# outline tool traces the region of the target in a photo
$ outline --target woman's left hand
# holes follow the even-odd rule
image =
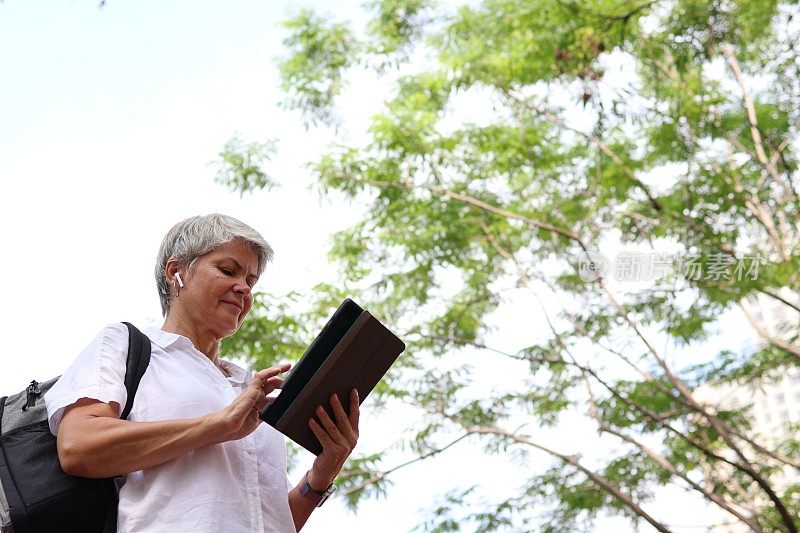
[[[330,417],[320,404],[315,411],[318,419],[310,418],[308,425],[321,444],[323,448],[322,452],[317,456],[309,473],[307,480],[312,489],[322,493],[333,481],[356,445],[358,438],[359,414],[360,416],[358,392],[354,389],[350,393],[350,413],[346,413],[337,395],[331,395],[330,404],[334,414],[335,422]]]

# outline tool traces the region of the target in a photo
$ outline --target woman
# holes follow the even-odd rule
[[[331,397],[332,420],[320,405],[309,426],[324,448],[304,477],[293,488],[287,481],[285,444],[282,435],[268,425],[260,423],[259,412],[269,401],[266,395],[282,385],[279,375],[289,369],[288,363],[252,373],[219,358],[220,340],[236,332],[252,307],[252,291],[273,251],[259,233],[232,217],[214,214],[187,219],[174,226],[161,243],[155,273],[165,321],[161,329],[144,329],[152,343],[151,361],[140,385],[128,421],[117,418],[126,401],[124,381],[128,333],[123,323],[106,326],[82,353],[46,396],[51,431],[57,435],[58,453],[63,469],[69,474],[95,478],[126,474],[119,494],[118,531],[292,532],[301,528],[327,491],[358,439],[359,403],[355,389],[350,393],[351,412],[347,415],[339,398]]]

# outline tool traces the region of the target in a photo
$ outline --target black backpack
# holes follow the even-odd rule
[[[59,378],[55,378],[43,383],[31,382],[26,390],[14,395],[0,398],[0,526],[3,532],[10,531],[7,524],[9,517],[13,533],[63,532],[68,533],[96,533],[116,531],[117,503],[117,491],[114,478],[92,479],[67,475],[61,468],[57,454],[56,437],[50,432],[46,408],[43,396]],[[125,322],[129,332],[129,341],[125,381],[127,400],[120,418],[128,418],[137,389],[150,361],[151,341],[133,325]]]

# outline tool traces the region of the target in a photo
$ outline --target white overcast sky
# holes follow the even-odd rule
[[[102,10],[92,1],[58,2],[7,0],[0,4],[0,219],[3,250],[0,256],[2,357],[0,361],[0,394],[20,390],[32,379],[44,380],[61,373],[103,325],[127,319],[141,326],[162,324],[152,271],[160,239],[175,222],[193,214],[227,212],[259,229],[276,250],[275,260],[263,276],[259,287],[277,294],[309,288],[317,282],[334,278],[325,256],[330,232],[353,221],[357,215],[347,206],[321,202],[307,188],[311,180],[303,165],[335,138],[328,132],[305,131],[296,114],[278,110],[280,93],[274,59],[281,51],[284,32],[278,24],[301,5],[325,8],[325,2],[251,1],[110,1]],[[416,511],[433,505],[432,497],[458,485],[480,481],[491,487],[513,488],[526,470],[512,461],[482,460],[475,446],[470,454],[459,453],[400,472],[388,499],[367,503],[357,515],[349,514],[336,499],[315,514],[304,531],[408,531],[423,518]],[[214,182],[213,161],[222,146],[237,131],[244,140],[279,139],[280,151],[268,170],[283,185],[279,190],[240,197]],[[353,85],[342,102],[353,132],[382,101],[381,82],[364,79]],[[398,414],[395,421],[365,421],[365,440],[394,439],[406,421]],[[337,2],[336,17],[358,16],[360,2]],[[703,508],[689,508],[677,525],[700,525]],[[620,523],[611,520],[598,530],[620,531]],[[530,320],[524,313],[507,317],[508,322]],[[547,457],[532,455],[527,459],[549,464]],[[573,430],[564,426],[561,436],[569,439]],[[662,517],[670,507],[661,501]]]
[[[4,290],[0,324],[4,346],[0,369],[0,393],[22,390],[31,379],[44,380],[62,373],[81,349],[109,322],[128,320],[141,326],[162,324],[152,271],[157,250],[164,233],[178,220],[200,213],[223,212],[239,218],[261,231],[277,252],[258,287],[277,294],[308,289],[319,281],[333,279],[333,268],[326,259],[330,233],[356,219],[349,206],[322,202],[307,189],[311,181],[303,165],[335,138],[328,132],[306,131],[296,114],[278,110],[281,95],[274,63],[285,34],[278,24],[301,5],[324,8],[325,2],[110,2],[102,10],[93,2],[21,2],[13,0],[0,4],[0,218],[4,246],[0,268]],[[410,469],[398,476],[398,488],[389,499],[366,503],[354,516],[336,498],[314,514],[303,531],[408,531],[423,519],[416,511],[431,506],[434,495],[461,483],[462,459],[456,456],[436,468]],[[274,192],[240,196],[215,183],[212,162],[225,142],[237,131],[244,140],[280,139],[280,151],[268,169],[283,186]],[[342,100],[356,129],[381,102],[381,95],[367,79]],[[394,442],[409,420],[379,423],[365,414],[361,441]],[[359,16],[359,3],[337,5],[337,17]],[[310,467],[310,455],[300,458],[300,468]]]

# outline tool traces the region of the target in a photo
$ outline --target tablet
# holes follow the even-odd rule
[[[262,410],[261,419],[274,427],[309,451],[317,455],[322,451],[322,447],[307,425],[310,418],[315,417],[315,410],[318,405],[322,405],[334,421],[329,399],[334,392],[338,395],[346,412],[349,412],[350,389],[357,388],[360,403],[367,397],[405,348],[405,344],[378,320],[348,297],[334,313],[287,377],[279,394],[273,402]]]

